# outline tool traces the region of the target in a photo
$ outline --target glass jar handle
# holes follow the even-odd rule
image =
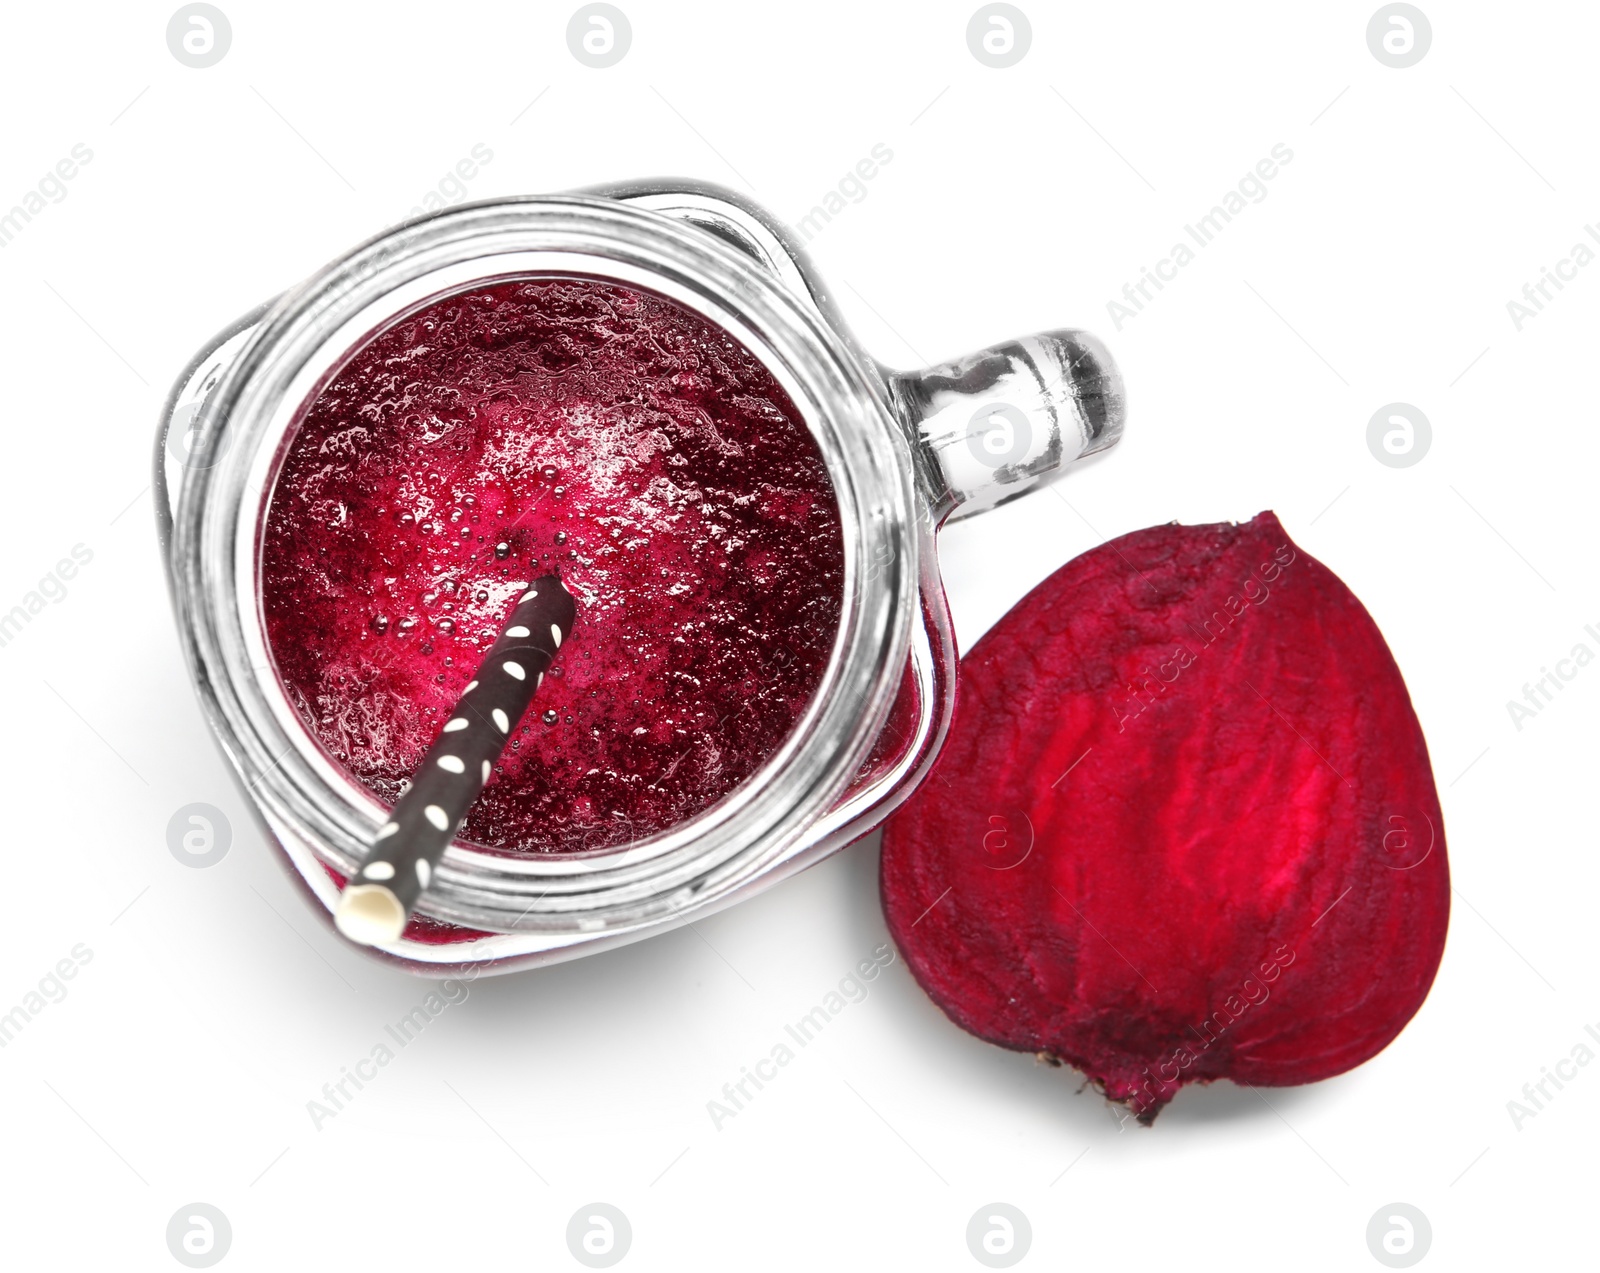
[[[923,473],[937,520],[964,517],[1004,504],[1056,476],[1073,461],[1111,447],[1122,435],[1126,410],[1122,379],[1107,349],[1095,336],[1079,330],[1057,330],[1015,339],[921,371],[890,373],[890,394],[901,420],[920,444]]]

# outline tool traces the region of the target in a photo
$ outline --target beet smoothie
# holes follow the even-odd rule
[[[580,604],[576,626],[460,833],[476,845],[517,854],[606,849],[664,830],[709,807],[749,777],[786,738],[815,691],[828,661],[842,605],[843,547],[839,513],[822,456],[793,403],[757,359],[720,328],[659,296],[587,279],[538,279],[502,283],[450,297],[393,324],[362,346],[305,410],[282,458],[261,538],[262,609],[275,670],[307,728],[334,760],[383,801],[393,803],[497,634],[523,581],[555,569]]]

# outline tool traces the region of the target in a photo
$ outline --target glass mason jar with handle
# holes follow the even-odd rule
[[[515,857],[458,840],[446,852],[410,928],[375,956],[423,975],[500,972],[570,958],[667,930],[725,907],[806,867],[871,830],[912,792],[931,766],[949,723],[957,655],[934,547],[938,526],[1017,497],[1120,437],[1125,411],[1121,381],[1103,345],[1084,332],[1061,330],[1019,338],[923,371],[890,371],[861,348],[792,236],[771,216],[737,194],[701,183],[657,182],[469,204],[397,227],[361,245],[213,339],[179,378],[162,414],[155,459],[158,524],[181,642],[206,718],[277,851],[325,921],[387,812],[382,804],[320,749],[274,674],[260,607],[260,535],[278,466],[304,403],[372,333],[440,298],[502,279],[584,277],[657,293],[727,331],[758,359],[792,399],[821,452],[838,502],[846,569],[838,631],[820,686],[789,736],[756,773],[716,804],[665,831],[610,850]]]

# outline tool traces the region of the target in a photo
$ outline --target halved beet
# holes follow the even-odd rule
[[[1336,576],[1296,547],[1270,511],[1243,525],[1163,526],[1120,537],[1072,561],[1031,592],[962,660],[952,733],[928,782],[886,827],[881,880],[888,925],[920,984],[957,1024],[993,1043],[1070,1063],[1148,1123],[1184,1083],[1225,1078],[1253,1085],[1295,1085],[1342,1073],[1383,1050],[1421,1006],[1442,958],[1450,892],[1441,815],[1425,743],[1401,675],[1372,618]]]

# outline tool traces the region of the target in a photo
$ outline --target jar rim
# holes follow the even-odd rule
[[[727,331],[764,365],[790,396],[822,454],[839,504],[846,571],[833,653],[809,705],[774,754],[723,799],[666,831],[614,849],[517,857],[457,841],[448,849],[420,912],[431,917],[487,931],[618,934],[733,892],[786,856],[843,795],[883,724],[904,668],[917,601],[917,513],[907,441],[894,422],[875,368],[865,367],[823,317],[740,250],[681,220],[605,198],[566,195],[489,200],[462,206],[375,236],[276,301],[203,403],[178,496],[169,560],[179,623],[205,708],[227,753],[273,829],[295,835],[327,869],[349,877],[362,858],[385,807],[324,753],[291,705],[272,666],[259,613],[260,531],[285,442],[311,391],[377,331],[427,303],[492,282],[524,277],[587,277],[656,292]]]

